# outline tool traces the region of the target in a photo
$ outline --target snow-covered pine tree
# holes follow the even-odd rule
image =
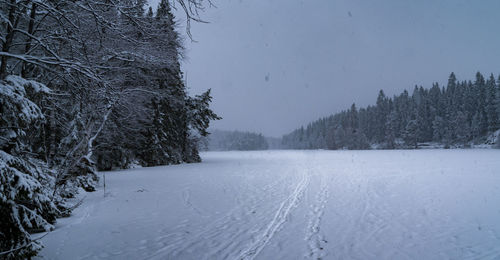
[[[195,97],[189,97],[186,103],[188,108],[188,113],[187,117],[189,129],[188,135],[189,141],[186,145],[185,149],[186,155],[190,156],[188,160],[196,161],[200,160],[197,150],[194,148],[197,146],[198,136],[206,137],[209,133],[207,131],[210,121],[215,120],[220,120],[221,118],[215,113],[211,110],[209,106],[212,100],[211,89],[208,89],[207,91],[199,95],[195,95]]]
[[[496,95],[496,108],[497,112],[498,124],[500,124],[500,75],[499,74],[497,82]],[[498,126],[500,129],[500,125]],[[500,148],[500,143],[499,146]]]
[[[37,148],[30,145],[29,134],[40,130],[44,117],[38,105],[32,101],[34,96],[49,93],[48,88],[37,82],[10,75],[0,82],[0,258],[28,258],[35,255],[37,251],[41,248],[41,244],[31,238],[30,232],[43,230],[48,231],[52,229],[58,210],[52,200],[50,188],[53,184],[53,179],[49,173],[44,162],[34,157],[32,151]]]
[[[115,109],[111,112],[110,119],[96,143],[97,150],[95,154],[99,169],[109,169],[115,167],[123,168],[133,163],[138,163],[145,166],[150,166],[185,162],[198,161],[197,151],[192,151],[196,145],[196,139],[189,126],[189,116],[191,112],[188,103],[191,98],[187,95],[180,66],[180,61],[182,50],[182,44],[178,33],[175,29],[176,24],[168,1],[160,1],[155,15],[150,7],[148,14],[143,13],[145,1],[125,1],[131,8],[123,8],[120,15],[116,19],[122,27],[121,34],[126,36],[131,41],[121,42],[111,38],[116,55],[107,57],[107,63],[113,65],[113,70],[104,74],[105,78],[109,78],[109,84],[114,93],[118,95],[114,104]],[[108,15],[116,15],[115,12]]]
[[[476,79],[473,86],[476,100],[476,104],[477,106],[475,110],[475,114],[477,127],[477,133],[474,135],[477,137],[486,134],[488,129],[487,108],[487,93],[486,83],[483,75],[479,71],[476,74]]]
[[[467,121],[467,117],[466,114],[461,111],[457,111],[452,118],[452,129],[454,129],[455,142],[459,144],[464,146],[466,145],[469,138],[470,129],[468,128],[470,127]]]
[[[488,124],[488,131],[491,132],[496,131],[499,127],[499,120],[497,110],[496,98],[497,94],[497,88],[496,81],[493,74],[492,73],[486,83],[486,112]]]
[[[154,113],[150,143],[154,143],[150,152],[156,156],[149,156],[149,165],[156,165],[155,161],[162,164],[179,163],[188,159],[185,153],[185,148],[189,142],[188,135],[187,109],[186,102],[188,98],[183,80],[179,62],[181,47],[179,35],[175,30],[175,23],[170,4],[167,0],[161,0],[158,6],[154,20],[154,26],[159,33],[166,40],[161,48],[170,54],[170,64],[161,68],[158,75],[158,88],[161,95],[153,98],[151,102]]]
[[[384,141],[386,132],[385,134],[387,116],[389,112],[389,109],[388,100],[383,90],[380,90],[377,98],[376,105],[376,115],[375,128],[373,129],[375,133],[374,136],[376,142],[380,143]]]
[[[396,147],[396,139],[398,123],[398,119],[396,111],[392,111],[388,116],[386,124],[386,141],[385,139],[386,144],[386,148],[391,149],[395,149]]]
[[[406,127],[405,126],[405,131],[403,135],[405,142],[409,147],[414,148],[418,148],[418,137],[417,130],[418,132],[417,120],[415,119],[411,119],[408,123]]]
[[[446,133],[447,130],[445,126],[445,122],[443,118],[440,116],[435,116],[433,122],[432,121],[433,135],[433,141],[438,142],[442,142]]]

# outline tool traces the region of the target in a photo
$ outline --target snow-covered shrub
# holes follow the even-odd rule
[[[0,231],[0,252],[12,251],[10,253],[1,256],[15,257],[13,256],[26,257],[34,255],[41,245],[38,241],[32,241],[29,233],[35,231],[48,231],[52,229],[52,225],[55,221],[57,211],[49,196],[48,191],[41,185],[40,180],[45,177],[43,172],[39,167],[32,165],[26,160],[20,157],[16,157],[2,151],[0,151]]]
[[[42,245],[38,242],[31,239],[30,232],[39,231],[49,231],[54,223],[58,211],[50,196],[50,184],[54,182],[46,169],[43,162],[31,157],[27,137],[27,132],[31,132],[39,127],[44,119],[40,108],[28,97],[49,91],[45,86],[34,81],[25,80],[16,76],[8,76],[4,81],[0,82],[0,258],[25,258],[35,255]]]

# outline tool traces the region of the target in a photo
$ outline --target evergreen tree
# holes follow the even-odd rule
[[[382,142],[385,138],[385,124],[387,115],[389,110],[388,101],[383,90],[380,90],[377,98],[376,107],[377,108],[375,132],[375,140],[378,142]]]
[[[499,127],[497,108],[496,100],[497,90],[496,82],[494,77],[491,73],[490,77],[486,83],[486,112],[488,124],[488,131],[492,132],[498,129]]]
[[[0,227],[0,252],[4,253],[0,257],[13,258],[31,258],[41,248],[41,244],[31,238],[30,232],[42,230],[47,231],[52,230],[58,210],[52,200],[48,186],[53,186],[53,180],[47,170],[44,162],[33,156],[33,150],[37,147],[31,145],[30,137],[27,133],[38,131],[44,121],[44,117],[39,107],[34,101],[37,95],[42,95],[50,92],[44,85],[34,81],[25,80],[19,77],[10,75],[0,82]]]
[[[397,133],[398,127],[398,117],[396,111],[392,111],[389,115],[387,119],[386,126],[386,147],[389,149],[395,149],[396,147],[396,143],[395,141]]]
[[[476,101],[477,107],[475,113],[477,126],[474,126],[474,129],[477,129],[475,136],[478,136],[486,133],[488,129],[488,121],[486,113],[487,102],[486,99],[486,85],[485,80],[483,76],[480,72],[476,72],[476,79],[474,83]]]
[[[411,147],[416,149],[417,147],[418,149],[418,136],[417,131],[418,127],[417,124],[417,120],[413,119],[411,120],[410,120],[405,128],[405,130],[403,136],[404,139],[406,144]]]
[[[497,81],[496,96],[496,104],[497,112],[498,124],[500,124],[500,74]],[[498,127],[500,127],[499,125]]]
[[[469,131],[470,133],[469,125],[467,121],[467,117],[463,112],[459,111],[454,116],[453,126],[455,138],[455,141],[460,144],[465,145],[467,141],[469,138]]]
[[[476,112],[473,117],[470,126],[470,135],[473,140],[477,138],[479,135],[481,131],[480,120],[481,122],[481,116],[479,112]]]
[[[447,129],[443,118],[439,116],[436,116],[432,123],[433,133],[433,140],[437,142],[442,142],[444,139]]]

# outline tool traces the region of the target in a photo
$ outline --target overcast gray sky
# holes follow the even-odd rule
[[[379,89],[383,89],[389,95],[399,94],[404,89],[412,90],[415,84],[430,87],[433,82],[445,83],[450,72],[454,71],[459,79],[472,79],[478,70],[486,74],[500,72],[500,1],[444,0],[389,0],[383,1],[363,0],[215,0],[216,8],[208,9],[200,15],[210,24],[193,24],[192,33],[197,43],[186,41],[187,49],[183,68],[187,76],[190,93],[197,94],[210,87],[214,98],[213,109],[224,119],[212,124],[216,129],[257,131],[270,136],[281,136],[304,124],[347,108],[354,102],[360,107],[374,103]]]

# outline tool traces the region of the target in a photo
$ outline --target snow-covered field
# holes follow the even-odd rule
[[[47,259],[311,259],[500,259],[500,150],[479,150],[340,151],[281,151],[247,152],[211,152],[203,154],[204,163],[106,172],[106,197],[102,189],[94,193],[87,193],[84,203],[76,209],[72,217],[59,220],[55,230],[42,239],[45,247],[40,256]]]

